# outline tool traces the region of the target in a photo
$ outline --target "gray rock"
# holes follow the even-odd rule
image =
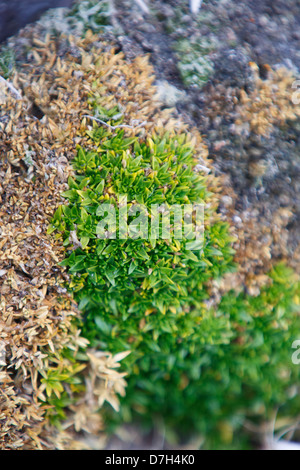
[[[250,57],[246,55],[245,51],[239,48],[234,49],[221,49],[216,56],[214,65],[215,71],[214,78],[228,86],[243,88],[247,87],[248,90],[251,84],[253,86],[253,71],[249,65]]]
[[[0,0],[0,42],[3,42],[7,38],[17,33],[19,29],[25,26],[25,25],[38,19],[42,13],[50,8],[65,7],[70,7],[74,0]]]
[[[156,83],[157,90],[159,99],[166,107],[175,107],[178,102],[182,102],[186,100],[186,94],[184,91],[180,90],[166,81],[167,80],[158,80]]]

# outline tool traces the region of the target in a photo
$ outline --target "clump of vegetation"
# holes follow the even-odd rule
[[[85,1],[76,2],[74,6],[67,16],[69,24],[72,29],[75,27],[76,29],[80,28],[79,34],[81,35],[90,29],[96,32],[103,31],[111,28],[110,22],[111,12],[111,5],[109,1],[103,0],[83,0]]]
[[[298,337],[300,325],[299,308],[300,285],[292,271],[283,265],[278,265],[269,275],[271,284],[263,289],[258,297],[230,292],[224,296],[217,310],[196,309],[179,318],[176,331],[170,330],[168,318],[161,318],[163,332],[156,340],[155,347],[145,355],[138,357],[132,369],[126,396],[123,403],[121,419],[128,420],[138,417],[150,425],[162,418],[168,430],[178,429],[183,440],[192,433],[201,433],[205,447],[211,449],[232,447],[236,449],[262,443],[264,437],[273,432],[275,415],[278,411],[275,431],[282,425],[288,427],[295,424],[300,407],[299,384],[299,365],[292,363],[292,343]],[[146,323],[155,323],[154,318]],[[127,334],[123,326],[123,337]],[[115,346],[112,339],[110,347]]]
[[[172,41],[172,46],[178,59],[177,66],[183,81],[186,86],[192,86],[201,88],[207,82],[214,72],[214,65],[211,57],[211,53],[218,49],[218,41],[214,33],[216,29],[216,20],[209,11],[201,11],[195,15],[190,15],[190,9],[187,1],[182,4],[174,5],[168,8],[168,13],[164,13],[164,11],[158,8],[155,12],[157,19],[163,23]],[[210,34],[203,36],[195,32],[204,24],[210,30]]]
[[[118,409],[118,395],[123,394],[126,386],[123,371],[118,372],[124,352],[113,355],[108,351],[87,349],[88,343],[78,327],[80,314],[74,301],[63,286],[67,279],[63,269],[57,263],[64,258],[64,247],[46,233],[51,217],[61,202],[60,194],[65,188],[71,169],[67,160],[74,157],[74,141],[81,142],[83,121],[82,114],[88,112],[87,97],[94,87],[101,91],[98,99],[103,104],[111,102],[119,83],[118,70],[128,78],[128,93],[120,98],[125,114],[132,107],[132,118],[142,121],[148,114],[148,123],[157,122],[155,105],[149,101],[154,92],[151,83],[152,70],[144,58],[129,67],[119,54],[105,53],[93,46],[99,38],[87,33],[86,38],[79,41],[69,38],[72,44],[77,43],[80,59],[65,54],[63,61],[57,54],[59,40],[47,35],[40,57],[33,44],[28,53],[35,52],[33,60],[29,60],[25,70],[21,67],[14,75],[14,85],[17,90],[25,89],[21,100],[17,100],[7,87],[3,87],[3,100],[0,109],[1,146],[0,229],[0,377],[2,395],[0,401],[0,449],[61,448],[82,447],[73,430],[91,432],[98,435],[103,427],[100,413],[95,414],[105,400]],[[28,111],[33,101],[45,114],[45,119],[38,119]],[[67,415],[67,425],[60,432],[48,423],[57,423]],[[65,92],[54,98],[49,95],[49,90],[57,91],[62,85]],[[39,36],[33,35],[33,42],[39,37],[39,45],[43,44]],[[51,63],[51,74],[44,71]],[[64,48],[70,43],[64,38]],[[88,390],[94,390],[92,397]]]
[[[88,30],[99,33],[100,34],[112,30],[111,18],[112,12],[111,2],[104,0],[79,0],[74,2],[73,3],[73,7],[69,9],[65,9],[59,8],[54,10],[50,10],[44,13],[39,23],[42,23],[43,27],[51,31],[55,34],[70,34],[79,38],[84,36]]]
[[[67,416],[68,422],[62,429],[99,433],[102,428],[100,412],[95,426],[94,408],[101,408],[105,400],[118,410],[117,394],[123,396],[120,415],[112,415],[107,406],[107,420],[122,422],[140,417],[146,424],[161,415],[170,429],[202,433],[208,447],[246,444],[235,441],[236,436],[247,436],[239,431],[247,418],[252,418],[259,423],[269,417],[271,408],[286,402],[287,415],[295,415],[299,408],[296,395],[297,371],[290,361],[290,340],[298,328],[299,283],[282,267],[271,274],[271,285],[256,298],[232,293],[224,297],[217,311],[207,306],[211,281],[232,268],[231,242],[227,225],[221,222],[215,213],[216,179],[196,172],[198,155],[207,166],[206,152],[198,132],[193,133],[198,146],[195,153],[183,125],[171,119],[168,110],[158,111],[158,104],[153,101],[152,70],[145,58],[136,59],[133,64],[127,64],[120,55],[98,51],[98,38],[87,35],[86,39],[76,43],[80,53],[76,59],[68,53],[62,61],[53,38],[46,38],[24,71],[14,78],[19,89],[23,88],[45,114],[45,119],[38,120],[28,112],[28,100],[18,103],[9,93],[0,111],[3,135],[3,183],[0,191],[1,207],[1,306],[0,352],[6,351],[0,374],[2,392],[0,431],[2,448],[64,447],[64,432],[54,440],[46,415],[55,423]],[[147,240],[98,239],[97,229],[99,201],[109,201],[119,210],[117,194],[127,194],[128,206],[134,201],[168,203],[204,202],[205,206],[205,233],[203,251],[186,250],[186,240],[158,240],[153,244]],[[86,133],[86,114],[93,112],[87,96],[97,95],[98,118],[107,123],[121,118],[120,112],[132,126],[147,120],[138,140],[132,128],[126,136],[120,129],[92,128]],[[69,188],[64,194],[70,203],[57,211],[51,229],[60,231],[56,240],[45,233],[50,218],[58,206],[68,180]],[[59,263],[67,250],[69,256],[63,263],[68,267],[71,279],[70,289],[80,304],[82,317],[61,284],[70,279]],[[82,145],[74,162],[75,176],[68,178],[72,171],[66,158],[73,158],[74,143]],[[181,134],[152,135],[156,126],[166,129],[181,128]],[[25,164],[35,167],[33,179],[19,177]],[[63,38],[64,49],[69,42],[74,40]],[[87,337],[94,350],[87,350]],[[129,384],[126,396],[124,375]],[[105,111],[106,105],[119,107]],[[122,359],[121,374],[117,369]],[[70,416],[69,404],[75,414]]]
[[[214,70],[212,61],[209,55],[214,49],[214,44],[206,38],[190,39],[185,39],[177,40],[175,48],[178,59],[178,63],[177,65],[184,83],[188,86],[194,86],[201,87],[208,81]]]
[[[15,67],[15,57],[12,49],[6,46],[2,46],[0,49],[0,74],[3,78],[8,79],[12,74]]]
[[[88,133],[97,146],[97,151],[79,150],[73,166],[77,173],[75,180],[69,179],[70,189],[62,194],[69,200],[69,205],[60,207],[54,217],[53,228],[63,233],[64,245],[73,247],[74,236],[78,241],[77,247],[63,263],[73,275],[72,285],[81,309],[96,310],[88,316],[91,321],[90,330],[96,338],[96,330],[112,328],[111,320],[119,318],[124,321],[130,318],[132,312],[140,320],[145,319],[145,313],[153,313],[155,317],[171,312],[174,318],[206,298],[205,282],[222,275],[228,268],[232,257],[227,225],[220,221],[210,224],[206,221],[203,250],[192,251],[186,248],[188,239],[176,240],[173,233],[170,240],[152,238],[120,239],[101,239],[97,237],[102,203],[113,204],[118,221],[122,203],[117,200],[120,195],[127,196],[128,212],[135,201],[150,210],[152,204],[179,205],[198,203],[209,204],[209,195],[204,176],[192,171],[197,162],[193,156],[193,148],[183,135],[172,137],[167,135],[140,142],[135,138],[124,138],[124,130],[119,129],[113,134],[102,127]],[[113,315],[105,328],[104,310]],[[118,320],[114,326],[116,331],[121,327]],[[131,230],[138,230],[131,219]],[[156,334],[160,333],[159,321]]]
[[[128,208],[137,201],[149,207],[152,203],[179,204],[203,201],[207,204],[210,196],[206,186],[205,177],[194,172],[193,148],[183,135],[159,135],[140,141],[134,137],[126,137],[121,129],[110,130],[94,127],[88,134],[95,148],[90,151],[80,148],[73,164],[76,173],[74,179],[69,179],[69,190],[62,194],[70,203],[59,208],[52,222],[50,232],[58,230],[70,252],[62,264],[68,267],[72,278],[70,287],[84,314],[83,332],[93,346],[117,353],[126,349],[132,352],[122,363],[128,374],[126,396],[121,399],[121,407],[119,416],[107,414],[108,422],[123,422],[139,419],[150,426],[161,417],[168,429],[184,438],[193,433],[201,433],[207,448],[250,446],[249,434],[243,427],[249,420],[258,425],[271,421],[275,410],[280,406],[283,413],[295,414],[300,402],[297,393],[299,370],[291,361],[292,352],[291,345],[299,330],[299,304],[300,285],[292,271],[280,264],[269,274],[269,283],[257,297],[231,292],[223,297],[218,308],[208,308],[205,301],[208,297],[208,282],[232,269],[232,250],[227,226],[213,218],[213,210],[209,210],[205,220],[204,242],[203,251],[190,251],[186,249],[186,240],[104,239],[97,238],[97,226],[101,218],[98,209],[102,202],[112,204],[118,214],[121,209],[118,196],[126,193]]]

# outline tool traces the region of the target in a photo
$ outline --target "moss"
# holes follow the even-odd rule
[[[13,50],[7,46],[1,46],[0,49],[0,74],[3,78],[8,79],[12,75],[15,68],[15,56]]]
[[[110,22],[111,11],[110,2],[105,0],[97,1],[99,0],[83,0],[85,1],[76,2],[74,6],[67,16],[69,23],[72,28],[80,27],[82,29],[81,34],[85,32],[90,29],[96,32],[104,31],[111,27]]]
[[[90,30],[96,33],[101,34],[113,29],[110,21],[112,12],[110,2],[105,0],[82,0],[73,2],[73,7],[69,9],[65,8],[60,8],[52,9],[43,14],[38,23],[45,30],[50,31],[54,34],[66,34],[78,37],[84,37],[86,32]]]
[[[299,371],[291,362],[291,345],[299,330],[299,281],[282,265],[270,272],[268,284],[257,297],[231,292],[224,296],[218,308],[207,308],[211,295],[211,282],[232,268],[231,240],[227,224],[221,222],[216,212],[218,186],[216,178],[196,172],[198,159],[202,159],[200,167],[207,169],[206,151],[198,132],[194,130],[195,148],[183,124],[174,120],[153,101],[152,70],[143,57],[128,65],[121,56],[96,50],[93,46],[99,40],[89,35],[84,41],[63,38],[64,61],[58,43],[46,37],[22,74],[15,77],[16,86],[29,98],[18,104],[10,95],[1,108],[1,115],[10,119],[1,119],[1,128],[7,137],[3,144],[5,185],[1,228],[5,237],[1,259],[3,292],[1,319],[9,330],[7,353],[11,364],[0,371],[5,378],[4,388],[12,394],[2,407],[6,419],[1,421],[1,436],[4,448],[44,446],[38,437],[45,426],[45,413],[48,403],[53,407],[46,412],[55,423],[67,416],[69,429],[73,431],[91,430],[87,424],[92,414],[84,392],[77,401],[83,382],[100,397],[95,407],[102,409],[104,397],[110,390],[109,403],[118,410],[117,394],[125,395],[123,372],[128,371],[128,392],[122,399],[120,415],[106,411],[107,423],[130,421],[139,418],[146,425],[163,416],[167,426],[185,439],[192,432],[203,434],[208,448],[250,446],[249,437],[242,426],[250,419],[259,425],[269,420],[274,410],[280,405],[281,416],[294,416],[300,411],[297,390]],[[200,253],[189,253],[183,241],[178,252],[173,251],[173,240],[169,243],[161,240],[154,246],[143,241],[99,240],[95,235],[96,207],[103,197],[115,204],[115,195],[123,189],[132,203],[136,195],[150,202],[151,192],[164,200],[173,194],[176,200],[203,201],[206,207],[204,250]],[[39,369],[38,392],[46,394],[46,408],[37,398],[32,365],[36,359],[31,349],[35,343],[28,340],[28,317],[32,322],[39,353],[46,354]],[[69,188],[63,196],[71,202],[57,212],[52,227],[62,232],[64,244],[45,233],[49,218],[60,203],[59,195],[67,181]],[[65,262],[72,280],[70,287],[83,312],[82,318],[66,294],[61,294],[61,281],[69,279],[57,262],[67,254]],[[21,167],[28,156],[23,142],[29,145],[36,176],[28,182],[14,168]],[[26,112],[30,98],[44,111],[45,119],[39,121]],[[83,116],[94,111],[105,122],[104,127],[87,127],[89,121]],[[71,170],[67,160],[74,157],[75,144],[81,144],[73,168],[75,175],[68,180]],[[96,375],[99,370],[109,374],[112,390],[105,388],[105,379]],[[76,366],[88,362],[93,375],[84,375]],[[97,351],[81,352],[87,346],[82,335],[90,339]],[[16,256],[24,275],[11,264],[11,253]],[[117,126],[126,122],[133,127],[124,133]],[[121,357],[124,361],[121,374],[115,372]],[[74,360],[70,346],[80,349]],[[160,134],[156,127],[172,131],[168,134]],[[92,429],[97,435],[102,423]],[[68,414],[71,403],[75,417]],[[16,212],[21,219],[10,220]],[[45,316],[48,327],[41,327]],[[51,439],[51,433],[47,427],[46,437]],[[177,171],[178,181],[171,179]],[[59,305],[61,295],[66,303]]]
[[[177,41],[175,47],[178,59],[178,63],[177,65],[184,83],[188,86],[196,86],[201,88],[206,83],[207,83],[214,70],[213,63],[209,56],[215,47],[213,43],[206,38],[199,38],[195,40],[183,39]]]
[[[163,315],[169,310],[178,314],[207,297],[204,286],[208,280],[221,276],[230,266],[232,255],[229,235],[225,224],[221,222],[210,222],[212,209],[207,209],[205,216],[204,247],[194,252],[188,248],[188,239],[176,239],[172,232],[170,240],[155,238],[153,234],[138,236],[138,239],[99,239],[98,223],[102,220],[99,211],[102,203],[113,204],[118,221],[121,208],[120,195],[127,197],[128,212],[135,202],[144,206],[150,218],[151,205],[164,203],[168,209],[177,204],[182,207],[186,204],[209,204],[210,196],[204,177],[192,170],[197,161],[193,157],[193,148],[184,135],[154,137],[140,142],[134,138],[125,138],[123,129],[112,134],[101,128],[88,133],[100,150],[89,152],[80,149],[74,163],[77,174],[75,180],[69,180],[70,190],[62,194],[70,201],[67,206],[60,207],[53,220],[53,228],[62,232],[65,247],[72,246],[71,236],[75,230],[80,247],[72,250],[63,265],[69,267],[73,277],[72,283],[80,308],[112,311],[111,301],[120,318],[126,320],[132,311],[140,321],[144,316],[145,312],[151,310]],[[139,228],[131,220],[130,227],[132,231]],[[95,324],[89,331],[96,333]],[[127,345],[124,339],[123,347]]]
[[[99,434],[102,428],[101,413],[94,414],[106,399],[116,411],[118,407],[118,395],[125,393],[126,384],[123,372],[117,370],[125,353],[111,355],[110,351],[86,350],[87,344],[74,320],[79,321],[80,315],[75,303],[61,286],[67,279],[63,269],[57,264],[65,255],[65,248],[46,233],[50,219],[61,202],[60,194],[65,188],[71,168],[67,160],[74,158],[76,142],[86,146],[89,138],[86,134],[87,122],[83,115],[92,112],[93,105],[104,121],[121,113],[129,124],[146,123],[137,129],[142,136],[150,128],[153,132],[157,124],[166,129],[175,127],[185,130],[183,123],[170,119],[170,111],[159,111],[159,104],[154,100],[153,71],[145,57],[136,59],[132,64],[127,64],[121,54],[99,50],[98,37],[90,33],[82,40],[63,37],[42,36],[38,28],[38,35],[33,31],[33,42],[38,41],[38,46],[28,47],[27,65],[14,73],[13,82],[17,90],[21,90],[22,100],[17,101],[7,88],[3,87],[4,99],[0,109],[0,127],[3,135],[1,169],[3,175],[0,193],[1,211],[0,231],[1,313],[0,343],[1,355],[1,387],[5,398],[1,402],[0,439],[2,448],[80,448],[75,432],[84,431]],[[197,153],[207,167],[206,152],[199,135],[195,133]],[[59,432],[49,425],[49,421],[56,423],[67,415],[67,432],[63,426]],[[79,375],[79,383],[72,384],[77,363],[87,366]],[[34,103],[44,115],[44,119],[38,120],[29,111]],[[108,105],[114,114],[103,114]],[[95,391],[92,406],[89,391]],[[3,344],[5,349],[5,364],[2,363]],[[81,393],[82,380],[88,388]],[[97,104],[87,102],[92,95]],[[107,372],[111,378],[107,384]],[[120,92],[120,78],[123,84]]]
[[[300,405],[299,384],[299,366],[292,363],[292,342],[299,337],[300,322],[299,309],[300,283],[285,265],[278,265],[269,275],[271,285],[263,289],[258,297],[230,292],[225,295],[216,311],[195,310],[179,318],[176,333],[168,331],[168,319],[161,320],[165,331],[156,341],[156,348],[137,358],[129,378],[126,397],[122,400],[121,415],[113,418],[119,422],[139,419],[150,427],[163,420],[167,431],[176,429],[181,439],[185,440],[196,433],[202,435],[205,448],[251,448],[254,442],[261,444],[259,434],[266,425],[273,426],[274,415],[278,412],[277,416],[278,422],[291,422],[291,416],[296,420]],[[247,430],[250,422],[255,430],[254,434]],[[108,414],[108,422],[112,419]]]
[[[231,241],[227,226],[217,218],[215,205],[209,206],[213,194],[208,190],[206,177],[194,172],[196,161],[191,141],[183,133],[159,134],[137,137],[120,129],[123,119],[118,108],[105,109],[95,97],[90,102],[105,124],[89,130],[85,148],[79,148],[73,164],[76,176],[68,181],[69,189],[62,195],[70,202],[56,212],[50,231],[58,230],[69,253],[63,264],[68,267],[72,278],[70,288],[83,313],[82,331],[94,347],[108,350],[115,354],[124,349],[132,352],[124,361],[123,366],[128,375],[126,396],[122,398],[119,416],[106,410],[107,425],[138,420],[151,427],[159,420],[163,420],[169,433],[177,433],[177,438],[184,439],[195,433],[202,435],[205,448],[247,448],[252,446],[253,436],[244,428],[250,420],[258,428],[271,421],[276,410],[280,408],[279,417],[295,416],[299,407],[298,393],[299,369],[292,362],[292,344],[299,331],[299,281],[285,265],[279,265],[268,274],[269,281],[257,297],[231,291],[223,297],[218,307],[209,309],[206,301],[210,295],[210,281],[232,270]],[[97,224],[100,220],[97,208],[104,201],[111,203],[119,211],[118,194],[126,194],[129,205],[136,201],[147,204],[154,200],[163,203],[204,202],[208,210],[205,221],[204,252],[190,255],[183,240],[178,247],[175,241],[160,240],[154,245],[144,240],[98,239]]]
[[[202,434],[206,448],[251,447],[251,436],[243,427],[249,419],[258,426],[271,420],[278,406],[284,415],[294,416],[300,404],[297,392],[299,368],[292,363],[292,343],[297,337],[300,325],[299,308],[300,282],[291,270],[281,263],[268,274],[269,281],[257,297],[231,292],[223,296],[217,309],[208,309],[205,301],[209,295],[206,285],[208,281],[232,269],[230,239],[226,226],[220,222],[212,222],[212,210],[206,219],[204,248],[202,254],[187,251],[185,242],[159,240],[154,246],[146,240],[97,239],[97,209],[102,202],[110,202],[119,210],[117,194],[127,194],[129,206],[136,200],[147,204],[155,201],[171,203],[202,200],[208,203],[209,193],[205,187],[205,178],[193,172],[193,152],[190,143],[182,136],[157,136],[144,141],[124,137],[124,130],[117,129],[113,132],[97,127],[88,133],[97,149],[89,152],[80,149],[73,165],[76,172],[75,179],[69,181],[69,190],[62,195],[70,201],[54,217],[52,228],[61,231],[66,248],[70,245],[70,233],[75,230],[81,247],[76,248],[62,264],[68,266],[72,279],[70,287],[84,314],[83,333],[95,347],[107,349],[115,353],[126,348],[132,352],[124,361],[128,384],[126,396],[122,398],[119,416],[106,414],[108,423],[138,420],[150,426],[162,419],[167,429],[183,440],[196,433]],[[174,174],[177,182],[171,184]]]

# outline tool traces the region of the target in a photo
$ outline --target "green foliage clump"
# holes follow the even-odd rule
[[[300,284],[294,277],[292,272],[283,265],[278,265],[270,274],[271,285],[263,289],[257,298],[242,293],[238,296],[233,291],[224,296],[217,310],[195,310],[177,320],[177,331],[170,331],[168,318],[161,318],[162,333],[156,340],[155,348],[149,349],[145,355],[138,355],[133,367],[128,368],[131,373],[119,420],[131,420],[138,417],[150,425],[161,420],[161,416],[168,430],[177,430],[182,438],[198,433],[203,436],[204,446],[211,449],[224,448],[247,448],[254,444],[261,444],[262,436],[257,433],[249,433],[247,425],[259,431],[261,425],[269,424],[271,434],[276,412],[278,421],[290,423],[291,417],[297,418],[300,408],[299,381],[299,366],[292,362],[292,342],[299,337],[300,325],[299,306]],[[109,347],[115,348],[112,339]],[[154,322],[150,319],[147,325]]]
[[[130,417],[132,410],[137,414],[146,416],[150,421],[156,416],[163,416],[165,421],[171,429],[180,429],[181,435],[185,437],[196,430],[206,438],[205,445],[210,448],[232,446],[236,448],[243,447],[253,439],[258,439],[257,435],[248,435],[246,426],[247,420],[258,425],[272,422],[275,413],[279,407],[278,418],[297,417],[300,409],[299,380],[299,366],[292,362],[292,342],[299,337],[300,326],[299,305],[300,283],[293,278],[293,273],[283,265],[279,265],[270,274],[271,285],[263,289],[258,297],[231,292],[224,296],[217,311],[201,312],[194,311],[182,317],[176,335],[172,335],[165,329],[164,334],[158,338],[155,351],[148,355],[140,358],[135,365],[135,377],[130,380],[122,415]],[[141,370],[148,371],[141,376]]]
[[[3,78],[7,79],[12,75],[13,71],[15,68],[15,56],[12,49],[6,46],[2,46],[0,49],[0,74]]]
[[[217,19],[210,11],[201,9],[197,15],[191,15],[188,3],[180,2],[172,7],[172,14],[166,15],[158,8],[156,11],[156,18],[164,23],[164,27],[168,33],[178,60],[177,65],[180,74],[183,81],[186,86],[192,86],[200,88],[207,83],[214,71],[214,65],[210,54],[220,48],[216,34],[217,28],[216,23]],[[204,35],[200,32],[204,24],[209,32]]]
[[[68,267],[72,279],[70,287],[84,314],[83,333],[90,341],[92,346],[115,353],[128,349],[132,352],[122,363],[128,373],[127,395],[122,399],[120,415],[107,415],[110,422],[124,422],[139,418],[151,426],[156,419],[162,418],[168,429],[175,431],[184,438],[196,432],[204,436],[206,447],[246,447],[249,443],[247,433],[242,431],[246,420],[251,419],[259,424],[270,419],[275,409],[280,406],[283,414],[300,412],[296,385],[299,381],[299,367],[292,363],[292,343],[299,331],[299,305],[300,284],[286,267],[280,265],[270,273],[270,285],[263,289],[258,297],[231,292],[224,296],[217,310],[207,308],[208,282],[233,269],[231,242],[227,226],[216,217],[205,177],[194,171],[195,161],[192,145],[185,136],[156,136],[143,141],[133,137],[125,137],[123,130],[117,129],[113,131],[95,127],[88,133],[94,149],[87,151],[80,148],[74,161],[75,177],[69,180],[69,190],[62,194],[69,202],[59,208],[54,217],[49,232],[58,231],[69,253],[62,264]],[[101,218],[97,208],[104,202],[113,204],[117,215],[121,209],[119,195],[126,195],[128,208],[136,202],[149,206],[154,203],[167,205],[193,203],[204,203],[206,208],[203,250],[188,251],[186,239],[103,239],[97,237],[97,226]]]
[[[214,44],[206,38],[199,38],[197,39],[182,39],[177,41],[175,47],[178,59],[178,63],[177,65],[183,81],[188,86],[196,86],[201,88],[203,85],[207,83],[214,70],[213,63],[209,55],[214,49]]]
[[[101,219],[98,209],[103,202],[114,205],[119,220],[119,195],[126,195],[128,211],[133,203],[143,204],[150,210],[152,204],[180,205],[198,203],[209,204],[210,197],[205,178],[192,170],[197,162],[193,155],[193,148],[183,135],[175,138],[168,135],[140,142],[135,138],[125,138],[123,130],[118,129],[114,135],[102,128],[88,133],[98,147],[96,151],[79,150],[74,162],[74,168],[77,173],[74,180],[69,180],[70,189],[62,195],[70,201],[68,205],[60,207],[54,218],[52,229],[62,231],[65,247],[72,245],[71,237],[75,230],[79,245],[62,264],[69,267],[73,277],[71,286],[79,303],[79,307],[89,312],[86,319],[90,336],[101,339],[101,347],[105,348],[108,344],[97,334],[106,331],[112,331],[121,350],[129,347],[127,340],[118,340],[118,332],[122,327],[122,322],[127,321],[129,326],[133,318],[135,322],[145,318],[145,314],[152,312],[155,318],[168,313],[172,316],[183,314],[207,298],[205,282],[220,276],[227,270],[232,258],[232,251],[226,225],[219,221],[209,225],[208,221],[211,210],[207,209],[203,250],[191,251],[186,249],[187,240],[163,239],[102,239],[97,237],[97,226]],[[159,335],[161,328],[158,321],[153,334]],[[138,336],[132,342],[139,342]]]
[[[94,32],[105,31],[108,29],[111,29],[110,21],[111,13],[111,9],[110,2],[105,0],[81,0],[76,2],[71,10],[67,15],[67,20],[71,28],[75,28],[76,30],[80,30],[81,35],[89,29],[93,30]]]
[[[54,354],[48,358],[49,364],[48,368],[40,371],[41,376],[40,380],[41,384],[39,396],[40,400],[48,405],[46,416],[52,424],[59,426],[61,421],[66,420],[66,411],[69,406],[76,403],[76,400],[79,396],[80,392],[84,391],[84,382],[81,372],[85,369],[87,358],[83,352],[77,353],[74,358],[74,352],[65,348],[58,353]]]

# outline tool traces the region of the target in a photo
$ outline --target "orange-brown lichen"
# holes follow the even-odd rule
[[[293,101],[294,92],[293,85],[295,81],[295,77],[292,71],[289,71],[283,67],[275,71],[268,66],[268,79],[260,79],[258,67],[255,63],[251,63],[255,76],[255,87],[253,91],[248,93],[244,90],[240,90],[240,103],[237,110],[238,116],[235,122],[236,127],[247,130],[259,135],[267,135],[272,129],[272,125],[281,125],[289,120],[295,120],[300,117],[300,108],[296,106]]]

